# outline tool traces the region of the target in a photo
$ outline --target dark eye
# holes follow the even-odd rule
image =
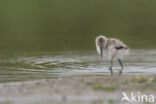
[[[106,41],[102,38],[100,38],[99,41],[101,44],[105,42]]]

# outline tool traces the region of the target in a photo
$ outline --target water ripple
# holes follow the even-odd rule
[[[16,56],[0,59],[0,72],[1,70],[0,76],[0,80],[1,82],[12,81],[29,80],[43,78],[52,78],[68,76],[90,75],[108,75],[110,74],[108,69],[109,63],[109,62],[106,58],[102,59],[100,59],[100,58],[96,52],[91,52],[73,51],[75,52],[69,51],[65,51],[67,52],[56,53],[58,54],[51,52],[42,52],[42,54],[38,53],[34,54],[29,53],[27,56],[26,52],[24,55],[14,55]],[[152,73],[156,73],[156,63],[155,65],[156,59],[156,50],[147,50],[140,49],[136,50],[132,50],[130,54],[124,59],[124,63],[125,67],[124,70],[124,74],[142,74],[147,73],[151,74]],[[115,60],[114,66],[114,70],[115,74],[118,74],[118,70],[120,69],[119,64]]]

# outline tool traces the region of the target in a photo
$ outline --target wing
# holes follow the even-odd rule
[[[117,39],[110,39],[109,42],[109,46],[108,46],[110,51],[112,55],[119,57],[121,57],[128,53],[128,47],[121,41]]]
[[[115,46],[113,47],[117,50],[128,49],[128,47],[121,41],[117,39],[110,39],[110,47]]]

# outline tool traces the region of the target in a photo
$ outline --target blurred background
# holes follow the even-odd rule
[[[155,7],[156,1],[154,0],[1,0],[0,3],[0,50],[48,50],[52,51],[65,50],[91,50],[95,49],[95,44],[94,40],[97,35],[105,34],[108,37],[114,37],[119,38],[132,48],[156,48],[156,5]]]

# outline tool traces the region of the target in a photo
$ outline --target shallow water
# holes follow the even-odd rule
[[[22,81],[26,80],[30,80],[48,78],[66,77],[69,76],[85,76],[106,75],[110,75],[108,68],[109,64],[109,62],[106,58],[102,59],[99,56],[95,51],[65,51],[63,52],[23,52],[25,53],[19,52],[15,52],[9,53],[1,52],[0,59],[0,82]],[[124,66],[125,66],[123,75],[124,74],[149,74],[156,73],[156,50],[154,49],[133,49],[128,56],[124,58]],[[114,67],[114,74],[118,76],[118,69],[120,69],[119,64],[115,60]]]

